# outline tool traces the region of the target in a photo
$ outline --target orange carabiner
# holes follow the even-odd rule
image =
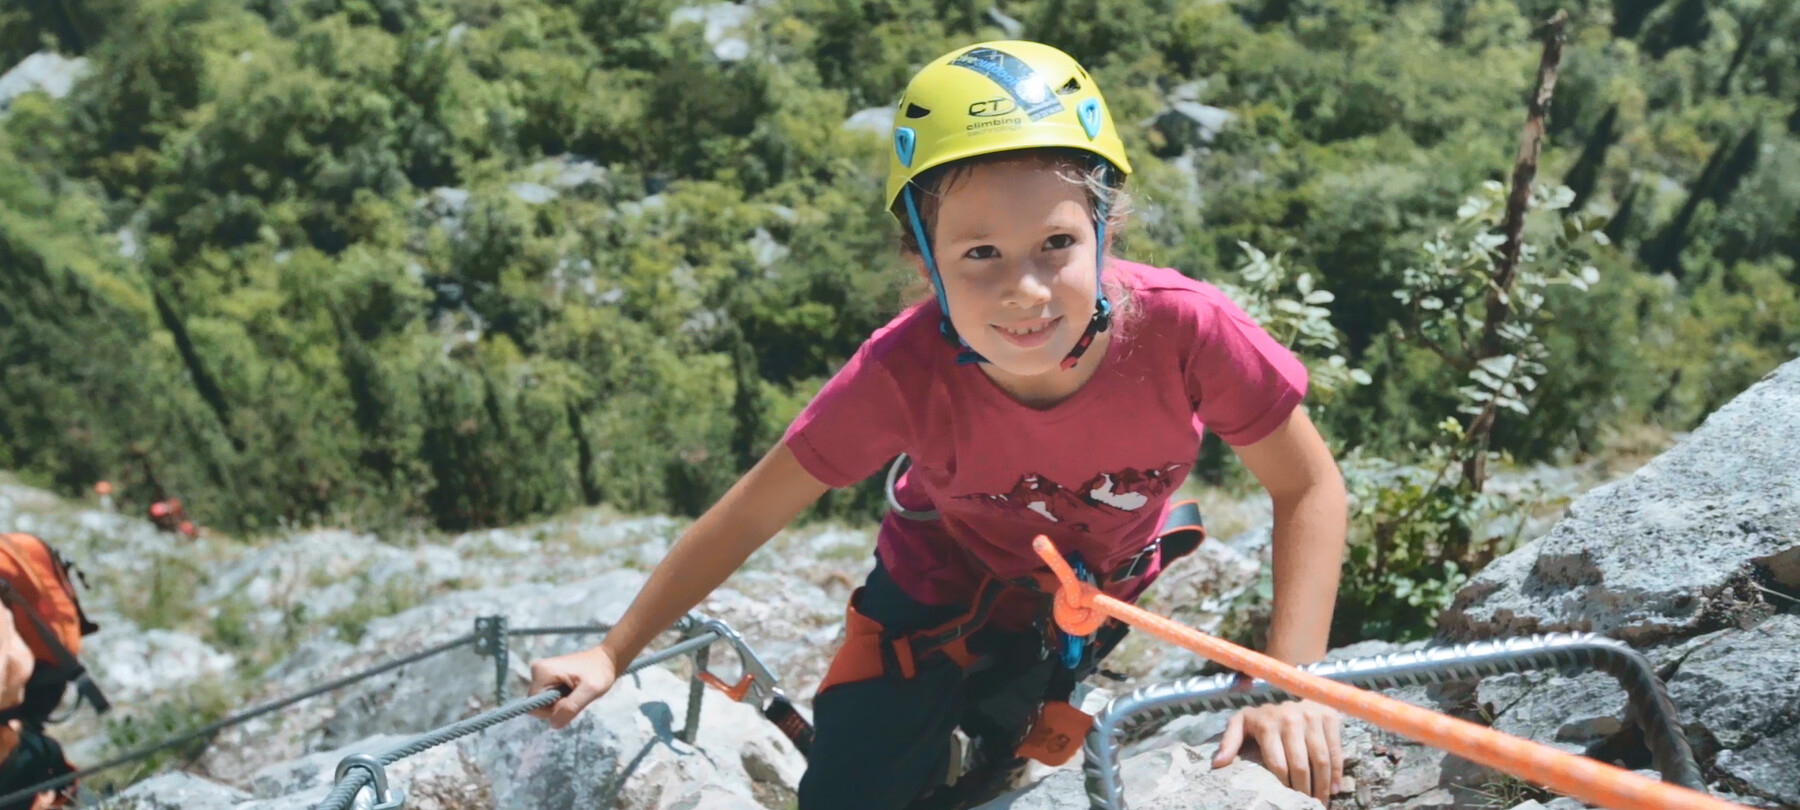
[[[697,675],[700,680],[725,694],[735,702],[742,702],[755,682],[753,676],[746,673],[735,686],[727,686],[725,682],[708,671],[702,671]]]

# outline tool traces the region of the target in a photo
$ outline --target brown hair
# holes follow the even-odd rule
[[[1004,163],[1032,163],[1055,170],[1062,179],[1085,189],[1089,213],[1092,217],[1104,204],[1106,212],[1106,230],[1110,240],[1123,230],[1132,212],[1132,200],[1123,187],[1124,176],[1088,151],[1054,147],[1016,150],[985,154],[950,162],[924,171],[910,181],[907,186],[913,193],[921,224],[928,238],[934,236],[942,193],[964,179],[977,168]],[[903,199],[897,198],[891,211],[901,224],[900,247],[907,254],[920,254],[920,248],[910,224]]]

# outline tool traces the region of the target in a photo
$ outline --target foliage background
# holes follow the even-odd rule
[[[73,494],[104,478],[139,507],[165,488],[205,524],[244,532],[288,523],[461,528],[508,523],[585,504],[695,515],[763,451],[837,365],[907,300],[892,224],[878,208],[883,137],[843,125],[857,111],[890,104],[915,66],[955,44],[1007,36],[987,0],[772,0],[757,5],[744,33],[751,57],[726,62],[668,0],[23,0],[0,12],[0,66],[47,48],[88,59],[88,74],[65,100],[25,94],[0,119],[0,467]],[[1538,53],[1535,22],[1566,8],[1570,34],[1539,179],[1575,191],[1573,209],[1604,217],[1611,242],[1594,292],[1554,301],[1540,401],[1529,419],[1500,419],[1494,447],[1524,462],[1593,452],[1638,425],[1685,429],[1800,347],[1800,6],[1780,0],[1010,0],[1000,8],[1033,37],[1072,51],[1102,82],[1132,150],[1141,211],[1122,254],[1240,287],[1245,243],[1269,252],[1328,291],[1341,354],[1372,380],[1336,393],[1315,414],[1340,451],[1403,459],[1433,441],[1456,404],[1457,373],[1396,335],[1402,273],[1473,188],[1510,173]],[[1210,144],[1164,113],[1180,93],[1235,116]],[[814,515],[874,515],[880,497],[871,485],[828,496]],[[1228,480],[1223,452],[1209,445],[1200,474]],[[592,182],[557,185],[569,170],[593,166]]]

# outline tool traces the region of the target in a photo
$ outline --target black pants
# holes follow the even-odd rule
[[[960,726],[976,745],[982,760],[991,763],[1008,763],[1059,671],[1060,661],[1047,655],[1041,631],[1009,632],[984,627],[971,638],[970,650],[982,659],[968,671],[941,654],[918,659],[914,678],[904,678],[894,671],[875,679],[833,685],[817,695],[813,703],[816,733],[807,770],[799,786],[799,810],[899,810],[943,782],[949,765],[952,731]],[[965,606],[925,606],[901,592],[878,562],[857,597],[856,610],[891,632],[904,633],[936,627],[963,615]]]
[[[28,724],[21,731],[18,747],[0,765],[0,796],[29,788],[72,772],[73,768],[67,763],[60,746],[55,740],[42,733],[41,729]],[[36,796],[29,796],[0,806],[0,810],[28,810]]]

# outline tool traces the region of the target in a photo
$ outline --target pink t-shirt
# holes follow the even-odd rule
[[[1113,259],[1107,276],[1130,291],[1132,311],[1093,376],[1076,394],[1048,409],[1033,409],[1014,401],[976,366],[960,366],[938,332],[939,311],[934,300],[912,307],[872,335],[788,428],[785,441],[805,469],[830,487],[848,487],[881,470],[899,453],[908,454],[912,465],[897,486],[896,499],[909,510],[939,512],[938,521],[917,521],[889,513],[879,531],[877,552],[894,580],[911,597],[930,604],[966,604],[986,569],[1005,578],[1022,576],[1043,567],[1030,545],[1037,534],[1047,535],[1065,555],[1074,552],[1099,571],[1110,571],[1140,551],[1162,527],[1171,493],[1183,483],[1198,453],[1203,425],[1233,446],[1254,443],[1281,425],[1306,393],[1305,367],[1215,287],[1172,271]]]

